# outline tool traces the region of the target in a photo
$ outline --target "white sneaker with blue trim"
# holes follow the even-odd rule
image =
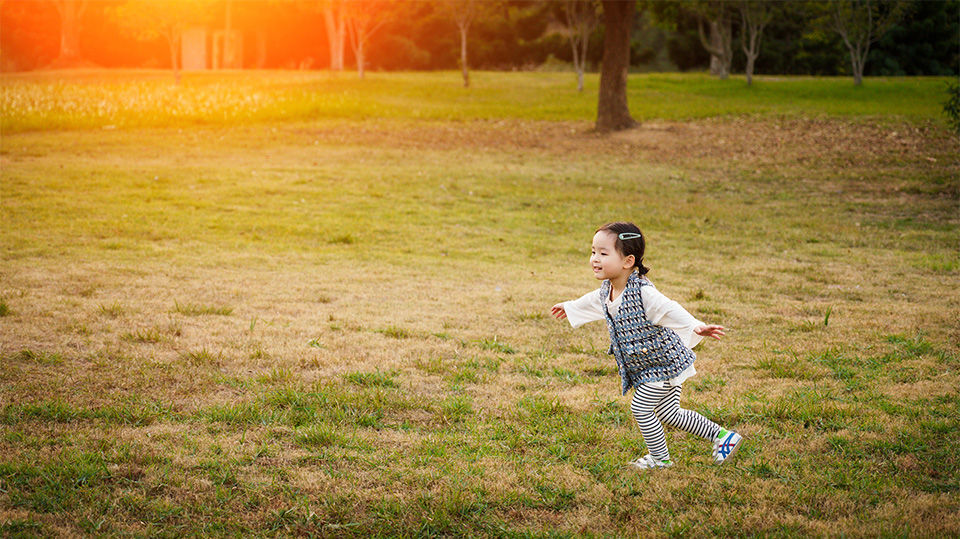
[[[649,454],[643,457],[629,463],[629,466],[642,470],[652,469],[667,468],[673,466],[672,460],[665,460],[661,461],[656,459]]]
[[[717,437],[714,442],[713,451],[714,463],[718,465],[722,464],[733,457],[737,452],[743,440],[742,436],[735,432],[721,429]]]

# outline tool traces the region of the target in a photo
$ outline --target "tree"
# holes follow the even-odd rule
[[[828,3],[824,1],[801,1],[785,0],[779,4],[778,11],[764,30],[763,47],[757,61],[767,73],[819,76],[832,76],[840,74],[848,63],[846,50],[839,36],[827,28],[825,21],[828,17]]]
[[[208,19],[210,3],[205,0],[131,0],[115,8],[114,16],[121,28],[132,34],[138,39],[152,39],[163,36],[169,47],[171,66],[174,72],[176,84],[180,85],[180,64],[178,56],[180,49],[184,30],[190,25],[203,23]]]
[[[239,49],[239,42],[233,32],[233,6],[234,0],[225,0],[224,29],[224,39],[223,50],[222,67],[229,69],[240,68],[240,61],[238,47]]]
[[[481,7],[480,0],[445,0],[444,5],[449,14],[451,15],[459,30],[461,48],[460,61],[464,88],[469,87],[469,78],[467,38],[471,25],[480,13]]]
[[[564,21],[567,32],[567,36],[571,46],[574,66],[577,73],[578,83],[577,90],[582,93],[584,86],[584,71],[590,37],[599,24],[600,20],[597,3],[593,0],[566,0],[563,5]]]
[[[323,16],[326,38],[328,46],[329,66],[330,71],[343,71],[345,63],[345,50],[348,36],[347,21],[347,5],[351,0],[310,0],[299,5],[309,12],[318,12]]]
[[[732,18],[730,14],[728,3],[722,0],[710,0],[697,2],[690,4],[698,16],[698,33],[702,45],[711,55],[711,63],[710,67],[711,73],[724,80],[729,77],[733,55],[732,50]],[[705,19],[709,27],[709,40],[704,30],[704,23]]]
[[[350,39],[350,43],[356,59],[359,78],[364,79],[365,57],[365,46],[370,38],[387,20],[386,12],[387,6],[385,2],[374,0],[348,0],[344,5],[344,18]]]
[[[631,116],[627,102],[626,89],[630,55],[631,33],[636,6],[636,0],[603,0],[603,15],[605,27],[604,48],[601,69],[596,130],[603,133],[631,128],[638,124]]]
[[[60,50],[59,55],[54,65],[58,67],[72,67],[81,62],[81,56],[79,44],[80,28],[80,20],[88,4],[88,0],[53,0],[53,4],[56,8],[60,18]]]
[[[321,2],[329,48],[330,66],[330,71],[342,71],[344,67],[344,53],[346,34],[346,20],[345,15],[344,0],[322,0]]]
[[[764,29],[773,17],[776,3],[770,0],[740,0],[737,6],[741,16],[741,44],[747,60],[745,70],[747,85],[752,85],[752,80],[756,59],[759,55],[761,39]]]
[[[864,68],[871,45],[879,40],[888,31],[900,21],[909,9],[909,4],[904,1],[854,0],[831,0],[830,27],[841,37],[849,52],[856,87],[862,85]]]
[[[950,128],[960,135],[960,85],[956,82],[950,82],[947,88],[947,97],[943,104],[943,109],[944,113],[947,117],[947,121]]]
[[[939,2],[918,2],[913,5],[909,14],[897,25],[888,32],[871,48],[864,75],[897,76],[950,76],[957,77],[960,73],[960,29],[960,3],[956,0]]]
[[[679,2],[654,1],[646,0],[644,11],[655,26],[666,32],[663,46],[669,59],[680,71],[684,71],[709,66],[711,55],[705,50],[700,42],[697,28],[699,16],[690,10],[680,6],[687,4]]]

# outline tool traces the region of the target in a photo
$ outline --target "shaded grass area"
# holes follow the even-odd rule
[[[623,472],[623,462],[635,455],[637,439],[623,406],[615,400],[570,404],[546,392],[529,393],[499,407],[478,409],[469,391],[410,396],[401,379],[376,372],[356,372],[346,377],[355,386],[326,382],[304,387],[297,381],[252,384],[238,402],[203,407],[186,413],[167,409],[160,403],[127,403],[93,411],[61,402],[6,406],[0,415],[5,445],[17,447],[17,457],[0,466],[7,504],[32,516],[4,523],[8,531],[49,522],[51,516],[62,515],[84,533],[118,533],[133,523],[136,535],[166,533],[229,535],[249,533],[313,534],[331,536],[513,535],[526,536],[577,536],[582,532],[568,527],[577,515],[586,530],[612,532],[643,524],[657,535],[830,535],[829,529],[848,520],[880,523],[862,532],[870,537],[895,525],[899,534],[950,535],[956,520],[923,502],[956,503],[957,399],[946,395],[908,399],[890,398],[870,389],[848,392],[826,385],[792,390],[778,398],[749,394],[743,403],[711,409],[695,391],[690,401],[723,422],[750,426],[753,436],[737,467],[719,469],[708,466],[700,443],[673,434],[674,450],[687,454],[683,472],[639,477]],[[886,521],[891,499],[905,497],[908,510],[939,514],[933,521]],[[510,369],[492,370],[492,384],[503,382]],[[759,510],[776,513],[749,526]],[[650,502],[661,504],[658,514],[642,511]],[[793,449],[769,450],[782,439]],[[97,433],[123,428],[111,437]],[[548,386],[563,387],[562,377]]]
[[[180,86],[173,85],[167,73],[160,71],[80,71],[63,78],[63,73],[7,75],[0,87],[0,128],[5,134],[36,130],[159,127],[190,125],[231,125],[237,123],[325,119],[488,120],[521,119],[540,121],[593,120],[596,116],[598,75],[587,75],[585,92],[576,93],[573,75],[565,73],[511,73],[479,72],[472,75],[472,88],[463,89],[457,72],[369,74],[363,82],[350,73],[284,72],[186,73]],[[913,122],[932,121],[945,126],[941,105],[946,96],[946,78],[869,78],[864,86],[855,88],[849,78],[758,77],[752,88],[736,77],[722,82],[706,75],[634,74],[628,79],[628,103],[636,119],[687,120],[723,116],[783,115],[791,117],[896,118]]]
[[[0,299],[0,536],[400,537],[796,537],[951,537],[960,533],[959,323],[957,141],[936,124],[885,116],[873,119],[755,117],[648,123],[637,130],[600,139],[575,121],[304,120],[245,125],[5,134],[2,143]],[[676,466],[659,474],[636,475],[622,465],[646,452],[606,351],[605,327],[570,328],[546,315],[549,306],[597,287],[586,267],[590,236],[599,223],[622,218],[637,220],[650,240],[645,262],[659,288],[704,321],[729,327],[728,340],[698,348],[698,375],[685,384],[683,404],[745,434],[748,442],[731,466],[711,467],[708,443],[672,430],[667,435]]]

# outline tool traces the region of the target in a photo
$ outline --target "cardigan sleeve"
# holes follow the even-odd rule
[[[568,301],[563,303],[564,310],[571,325],[576,328],[581,326],[589,322],[603,320],[605,319],[604,307],[600,295],[599,290],[595,290],[584,295],[576,300]]]
[[[651,323],[672,329],[676,332],[687,347],[692,349],[704,339],[693,331],[698,327],[705,324],[693,316],[675,301],[671,300],[661,293],[653,286],[643,286],[641,292],[646,316]]]

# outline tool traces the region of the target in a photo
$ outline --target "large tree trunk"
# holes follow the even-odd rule
[[[703,17],[698,22],[698,31],[703,47],[711,54],[710,69],[710,74],[724,80],[729,79],[730,66],[732,59],[731,37],[732,33],[732,23],[728,20],[721,19],[708,21],[709,29],[709,39],[705,34],[703,27]]]
[[[60,17],[61,26],[60,37],[60,49],[58,57],[55,63],[55,67],[73,67],[81,64],[82,60],[79,43],[80,19],[87,5],[87,0],[58,0],[53,3],[57,10]]]
[[[339,3],[332,2],[324,7],[324,17],[329,48],[330,66],[330,71],[342,71],[344,68],[344,45],[346,32],[343,8]]]
[[[635,127],[637,123],[631,116],[628,108],[626,91],[630,54],[630,43],[636,0],[603,0],[605,27],[604,50],[602,60],[596,129],[602,133]]]
[[[711,50],[710,52],[711,56],[709,70],[710,74],[723,79],[727,78],[723,75],[728,75],[721,56]],[[716,21],[709,21],[709,40],[713,50],[721,51],[723,45],[718,22]]]

